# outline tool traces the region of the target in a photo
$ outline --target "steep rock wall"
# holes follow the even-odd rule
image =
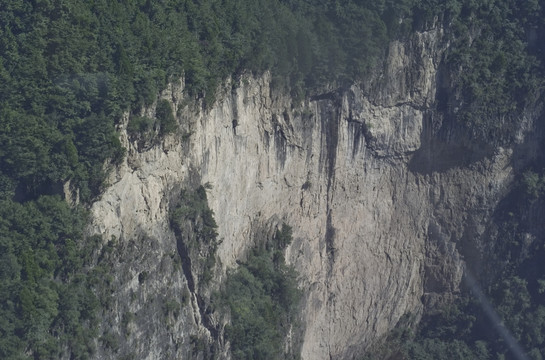
[[[176,262],[176,241],[169,225],[169,210],[180,189],[209,182],[208,200],[218,224],[219,239],[217,283],[226,269],[235,266],[255,239],[284,222],[292,226],[294,239],[287,251],[287,259],[298,270],[304,297],[300,320],[303,327],[302,359],[330,359],[353,358],[393,327],[404,313],[421,314],[423,310],[449,300],[457,291],[464,265],[455,245],[470,231],[477,235],[492,209],[512,180],[511,149],[501,149],[490,155],[474,158],[447,150],[439,153],[434,126],[443,119],[434,109],[437,70],[443,49],[441,28],[415,35],[410,41],[392,43],[383,69],[370,82],[315,96],[303,104],[292,104],[289,96],[271,90],[269,76],[246,77],[238,84],[227,84],[213,107],[205,111],[184,99],[183,83],[173,84],[161,95],[172,102],[181,130],[145,147],[126,133],[127,118],[120,128],[122,142],[128,150],[127,160],[112,174],[107,191],[92,207],[94,221],[89,231],[117,239],[118,261],[111,269],[116,278],[112,293],[112,328],[127,333],[118,352],[135,354],[141,359],[158,359],[177,356],[190,358],[196,342],[211,336],[195,294],[190,294],[185,276]],[[161,305],[164,298],[178,301],[182,306],[176,317]],[[106,350],[101,350],[104,357],[114,356]],[[219,321],[213,314],[207,321]],[[226,343],[218,346],[226,352]]]

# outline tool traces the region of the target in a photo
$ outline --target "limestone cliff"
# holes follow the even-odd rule
[[[109,359],[132,353],[140,359],[191,358],[209,339],[217,341],[218,357],[228,357],[228,347],[222,339],[220,318],[208,310],[196,285],[188,286],[188,275],[181,267],[174,234],[169,225],[169,213],[181,189],[209,183],[208,200],[217,222],[219,238],[215,283],[219,284],[226,269],[236,266],[258,234],[269,233],[284,222],[292,226],[294,239],[285,256],[298,272],[304,296],[300,319],[303,328],[301,358],[307,360],[354,358],[394,326],[405,312],[419,316],[425,309],[434,307],[456,295],[463,271],[463,259],[456,245],[470,234],[478,237],[492,210],[513,181],[512,149],[502,148],[482,153],[465,151],[463,145],[440,136],[440,130],[449,126],[435,107],[438,72],[443,50],[442,29],[434,29],[390,45],[384,68],[364,83],[317,95],[295,105],[288,95],[271,90],[269,75],[243,77],[241,81],[225,84],[212,108],[205,110],[185,98],[183,82],[172,84],[161,96],[171,102],[179,123],[179,131],[158,141],[142,141],[126,133],[127,117],[119,128],[122,142],[127,149],[126,161],[113,172],[107,190],[92,207],[93,221],[89,232],[102,234],[104,241],[116,237],[112,266],[111,323],[103,325],[123,335],[117,355],[103,345],[98,355]],[[154,108],[144,110],[153,117]]]

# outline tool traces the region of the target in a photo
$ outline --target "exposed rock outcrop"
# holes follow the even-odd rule
[[[454,145],[436,137],[438,125],[443,120],[435,108],[436,75],[443,49],[441,28],[415,35],[410,41],[391,43],[384,69],[367,83],[312,98],[301,104],[292,104],[288,95],[271,90],[269,76],[247,77],[219,92],[216,104],[206,111],[184,99],[183,83],[172,84],[161,96],[171,101],[181,127],[178,132],[143,148],[126,133],[127,118],[120,127],[121,139],[128,151],[126,161],[112,173],[108,189],[92,207],[93,221],[90,232],[117,239],[118,263],[111,269],[116,278],[112,296],[113,329],[128,333],[118,352],[134,352],[141,359],[189,358],[198,341],[206,342],[211,334],[202,317],[203,309],[177,262],[176,240],[169,224],[169,211],[180,189],[210,182],[208,201],[217,221],[220,244],[217,251],[219,282],[226,269],[234,266],[264,228],[272,229],[284,222],[292,226],[294,239],[285,256],[298,271],[304,296],[300,320],[304,330],[301,354],[305,360],[354,358],[395,325],[404,313],[422,314],[423,309],[439,305],[457,293],[464,266],[456,244],[470,232],[477,237],[495,205],[512,182],[511,149],[499,149],[487,156],[468,156]],[[177,315],[163,306],[162,298],[180,304]],[[227,344],[219,343],[217,357],[227,356]],[[222,328],[214,314],[208,314],[215,327]],[[113,356],[104,348],[101,353],[104,357]],[[125,313],[131,313],[130,321],[122,320]]]

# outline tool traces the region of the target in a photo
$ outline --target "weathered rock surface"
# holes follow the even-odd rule
[[[384,68],[371,82],[328,94],[318,95],[302,104],[292,104],[289,96],[271,91],[268,74],[258,78],[249,77],[221,92],[215,105],[206,112],[184,100],[183,83],[173,84],[161,96],[172,101],[180,126],[180,131],[144,148],[126,134],[127,118],[120,129],[122,141],[128,151],[126,162],[113,172],[108,189],[92,207],[93,221],[90,232],[117,238],[118,262],[111,270],[116,278],[112,296],[112,328],[126,334],[119,351],[144,359],[189,358],[198,336],[205,340],[211,333],[203,320],[196,295],[190,293],[185,276],[176,262],[176,241],[169,225],[169,209],[180,189],[195,184],[211,183],[207,198],[214,212],[221,244],[217,252],[220,274],[237,262],[264,228],[271,229],[285,222],[293,227],[294,240],[287,251],[287,259],[299,272],[304,301],[300,319],[304,329],[301,356],[307,360],[354,358],[394,326],[405,312],[416,314],[449,300],[458,290],[464,266],[456,244],[470,233],[477,237],[494,206],[512,182],[511,149],[500,149],[490,156],[473,157],[454,152],[456,144],[444,144],[435,135],[436,123],[443,121],[434,108],[437,68],[443,47],[441,29],[415,35],[409,42],[392,42]],[[180,304],[178,315],[164,308],[162,298]],[[103,349],[102,357],[117,357]],[[122,318],[131,312],[130,321]]]

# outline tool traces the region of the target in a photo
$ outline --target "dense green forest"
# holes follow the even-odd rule
[[[371,1],[343,0],[209,0],[121,1],[5,0],[0,9],[0,213],[0,358],[54,358],[69,352],[74,359],[87,358],[93,351],[92,340],[96,335],[96,317],[100,307],[100,277],[89,266],[89,255],[100,239],[84,240],[85,208],[105,189],[105,169],[122,161],[124,153],[114,128],[123,112],[131,113],[131,130],[137,132],[152,128],[161,136],[176,130],[169,110],[159,101],[155,125],[137,115],[142,106],[151,105],[168,82],[184,76],[188,98],[201,100],[205,107],[213,103],[216,88],[226,77],[272,70],[274,86],[287,89],[297,99],[331,88],[341,88],[372,73],[387,50],[388,40],[407,37],[411,31],[443,26],[451,43],[444,60],[447,85],[437,104],[480,139],[488,141],[508,141],[519,119],[516,115],[538,96],[543,84],[543,5],[538,1],[494,0],[485,1],[463,0],[385,0]],[[80,206],[69,207],[61,197],[63,184],[69,181],[79,192]]]

